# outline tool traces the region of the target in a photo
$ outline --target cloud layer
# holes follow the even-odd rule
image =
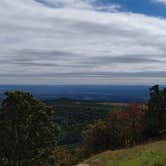
[[[166,4],[166,0],[153,0],[154,2]]]
[[[105,83],[112,84],[127,84],[162,83],[166,82],[165,76],[166,66],[166,20],[139,14],[121,12],[118,10],[122,7],[118,4],[111,4],[106,6],[102,4],[98,5],[97,1],[87,0],[13,0],[1,0],[0,5],[0,75],[2,79],[0,83],[11,83],[52,84],[101,84]]]

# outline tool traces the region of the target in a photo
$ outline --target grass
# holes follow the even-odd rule
[[[86,161],[84,162],[86,163],[90,166],[166,166],[166,141],[159,141],[151,143],[150,143],[143,145],[142,145],[127,149],[112,151],[108,151],[92,157]]]

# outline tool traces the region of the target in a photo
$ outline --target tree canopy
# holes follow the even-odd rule
[[[166,88],[160,88],[159,85],[154,85],[150,90],[150,99],[148,105],[149,108],[147,114],[146,113],[147,119],[147,134],[150,136],[154,136],[159,135],[162,131],[166,130],[166,96]]]
[[[29,93],[25,93],[17,91],[18,92],[6,92],[6,97],[2,103],[0,113],[0,162],[2,166],[34,166],[38,165],[38,166],[42,165],[46,166],[49,165],[49,158],[52,152],[56,145],[57,135],[58,137],[59,129],[55,122],[54,124],[52,110],[40,101],[36,99]]]

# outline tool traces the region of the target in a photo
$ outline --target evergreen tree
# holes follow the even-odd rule
[[[53,121],[53,115],[51,110],[44,104],[40,101],[36,99],[29,93],[25,93],[17,91],[18,92],[7,92],[6,97],[3,102],[1,106],[0,117],[0,165],[5,166],[45,166],[49,165],[49,158],[52,152],[56,145],[56,141],[59,130],[57,125]]]

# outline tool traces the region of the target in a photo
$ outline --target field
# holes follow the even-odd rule
[[[110,151],[105,152],[95,156],[89,159],[79,166],[166,166],[166,141],[155,141],[157,142],[149,143],[144,145],[140,145],[132,148],[120,150]]]

